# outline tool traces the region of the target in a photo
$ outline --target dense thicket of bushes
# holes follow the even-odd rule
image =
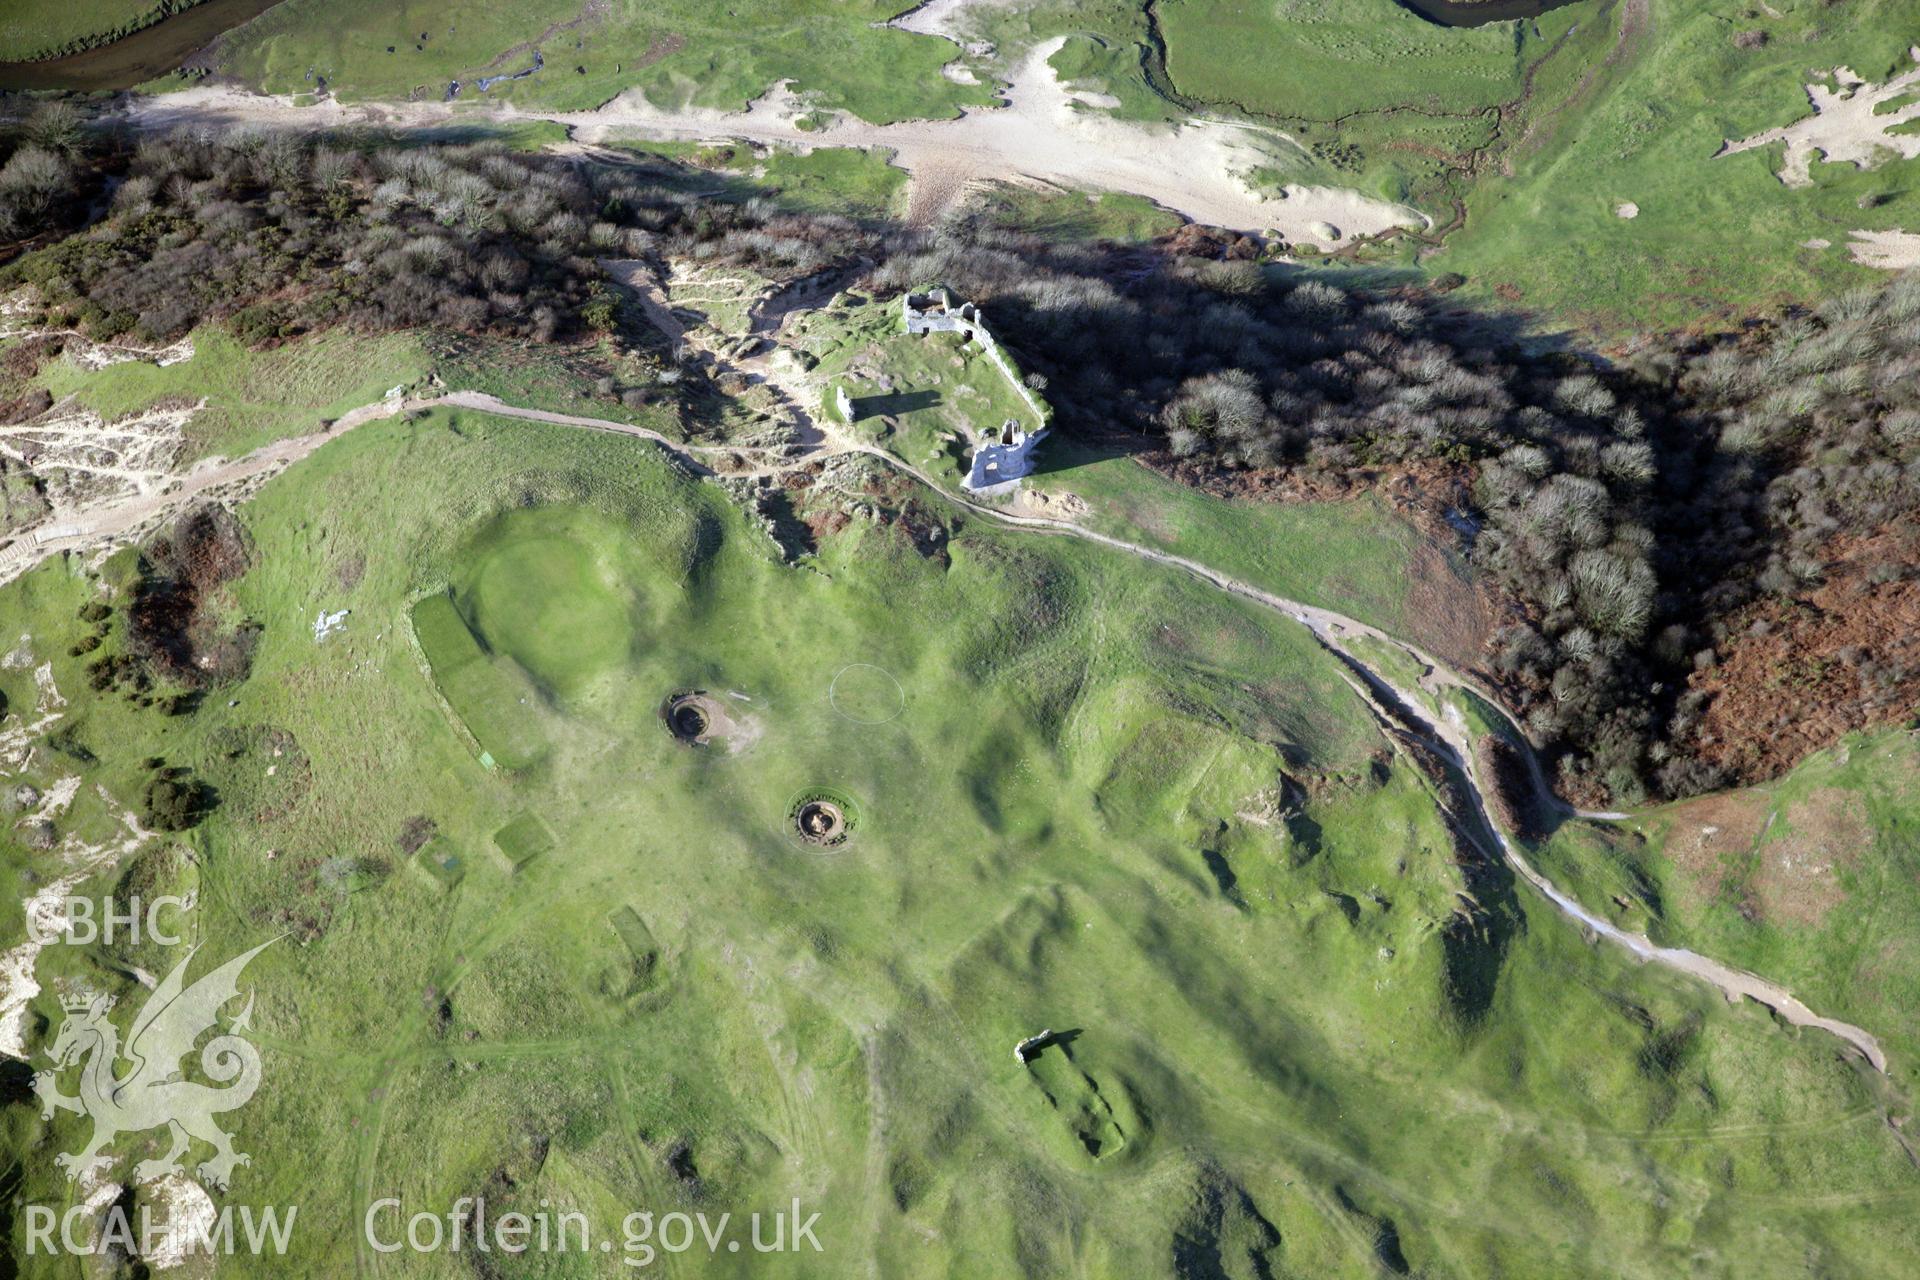
[[[1471,495],[1474,560],[1523,606],[1486,655],[1486,666],[1574,793],[1632,798],[1690,793],[1723,780],[1696,748],[1703,698],[1687,681],[1728,643],[1731,613],[1761,595],[1801,592],[1820,575],[1829,539],[1910,519],[1920,495],[1920,284],[1902,282],[1716,342],[1658,351],[1623,369],[1564,354],[1527,355],[1494,317],[1467,322],[1422,295],[1371,296],[1232,256],[1187,256],[1212,244],[1205,236],[1177,238],[1168,251],[1048,242],[963,221],[885,241],[847,221],[686,194],[644,169],[575,163],[491,147],[350,147],[279,134],[159,137],[114,151],[120,184],[95,226],[0,270],[0,284],[34,282],[50,314],[93,335],[165,340],[212,316],[257,342],[329,324],[421,326],[549,339],[612,325],[616,309],[597,260],[613,256],[741,262],[780,279],[865,257],[879,260],[869,283],[883,290],[943,280],[992,309],[996,328],[1043,377],[1066,430],[1116,427],[1161,437],[1172,456],[1219,469],[1282,468],[1348,479],[1360,469],[1421,463],[1452,469]],[[0,174],[0,217],[26,218],[54,171],[35,154],[58,156],[71,183],[85,149],[73,119],[56,113],[20,142]],[[1856,654],[1864,700],[1895,698],[1909,674]]]
[[[1859,293],[1737,338],[1659,351],[1624,369],[1563,355],[1525,356],[1492,324],[1463,325],[1422,297],[1371,298],[1315,280],[1277,281],[1255,263],[1188,260],[1156,265],[1133,252],[1055,244],[958,224],[893,257],[880,271],[883,286],[942,278],[993,309],[997,327],[1047,374],[1065,423],[1114,423],[1164,433],[1170,452],[1228,468],[1275,466],[1328,473],[1429,459],[1454,464],[1472,478],[1475,562],[1523,603],[1525,618],[1500,632],[1487,665],[1573,792],[1630,799],[1691,793],[1725,781],[1695,750],[1704,694],[1688,692],[1686,678],[1728,640],[1727,615],[1759,593],[1793,594],[1820,576],[1823,543],[1841,530],[1867,532],[1913,514],[1920,481],[1920,281]],[[1909,674],[1856,654],[1869,697],[1890,698]]]
[[[1492,661],[1530,704],[1529,725],[1547,740],[1578,735],[1613,792],[1635,797],[1632,774],[1648,777],[1659,794],[1684,795],[1728,781],[1697,755],[1706,693],[1687,689],[1688,675],[1710,668],[1739,637],[1733,627],[1740,606],[1763,597],[1797,600],[1821,582],[1835,538],[1910,526],[1920,492],[1920,282],[1910,278],[1848,295],[1737,337],[1658,355],[1614,381],[1623,393],[1650,407],[1638,432],[1649,468],[1634,497],[1632,535],[1647,551],[1641,579],[1605,586],[1638,615],[1645,593],[1646,622],[1620,638],[1604,673],[1647,682],[1646,719],[1616,683],[1597,686],[1565,675],[1568,648],[1592,642],[1558,610],[1566,597],[1562,579],[1532,559],[1543,538],[1551,539],[1563,504],[1548,501],[1563,478],[1515,475],[1505,455],[1482,468],[1476,493],[1489,512],[1520,509],[1524,514],[1482,540],[1478,558],[1545,613],[1500,635]],[[1810,656],[1848,664],[1857,678],[1856,708],[1860,721],[1889,713],[1917,673],[1866,652]],[[1916,561],[1910,555],[1873,566],[1882,582],[1913,575]],[[1587,588],[1577,554],[1567,560],[1576,594]]]
[[[106,219],[87,232],[7,267],[0,283],[34,283],[51,315],[95,337],[164,341],[211,317],[229,318],[243,338],[259,341],[340,322],[383,328],[425,325],[546,340],[615,323],[615,308],[595,259],[660,253],[750,262],[773,275],[812,271],[865,239],[850,222],[782,217],[762,202],[716,203],[638,181],[624,170],[512,152],[498,146],[347,149],[284,133],[175,134],[141,142],[130,158]]]
[[[77,225],[84,213],[83,197],[94,185],[94,173],[83,163],[88,145],[81,114],[69,104],[55,100],[34,112],[14,137],[0,137],[0,243],[28,238],[46,231]]]

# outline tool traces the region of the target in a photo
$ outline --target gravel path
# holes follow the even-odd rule
[[[879,448],[840,437],[822,424],[819,444],[766,464],[767,473],[810,464],[827,455],[855,452],[866,454],[922,483],[950,502],[999,525],[1082,539],[1140,559],[1178,569],[1222,591],[1262,605],[1301,624],[1363,680],[1381,713],[1410,726],[1453,764],[1465,781],[1476,819],[1513,870],[1562,913],[1596,936],[1619,944],[1641,960],[1666,966],[1717,988],[1731,1002],[1753,999],[1792,1025],[1820,1029],[1838,1038],[1884,1075],[1887,1056],[1875,1037],[1861,1028],[1817,1014],[1782,986],[1688,950],[1660,946],[1587,910],[1532,866],[1496,821],[1483,793],[1470,740],[1462,725],[1423,710],[1423,701],[1373,670],[1351,650],[1356,638],[1392,645],[1412,655],[1431,672],[1424,682],[1430,689],[1475,689],[1467,678],[1416,647],[1345,616],[1271,593],[1221,573],[1202,562],[1052,517],[1015,514],[948,490],[927,472]],[[282,469],[356,426],[412,409],[458,407],[513,418],[624,435],[656,443],[697,474],[715,474],[702,457],[744,452],[728,446],[691,446],[629,423],[510,405],[482,392],[456,391],[439,397],[387,400],[350,412],[323,432],[282,441],[235,460],[216,459],[195,469],[176,487],[84,514],[58,536],[16,545],[0,555],[0,583],[13,578],[50,554],[97,548],[217,487]],[[1525,750],[1537,788],[1541,775],[1531,752]]]

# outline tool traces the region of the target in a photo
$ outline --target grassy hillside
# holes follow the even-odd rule
[[[1774,783],[1660,808],[1619,829],[1569,823],[1544,852],[1555,873],[1580,886],[1584,900],[1604,904],[1619,895],[1610,914],[1672,941],[1774,976],[1834,1015],[1881,1028],[1891,1050],[1907,1063],[1902,1080],[1918,1080],[1912,1065],[1920,1039],[1903,1013],[1920,993],[1920,964],[1910,923],[1920,908],[1920,869],[1915,866],[1914,818],[1920,762],[1911,730],[1852,736]]]
[[[76,404],[110,421],[160,405],[205,400],[205,406],[190,418],[183,442],[185,458],[218,453],[234,457],[276,438],[316,430],[322,420],[379,400],[393,386],[411,384],[424,375],[427,359],[414,334],[369,335],[333,331],[267,350],[249,348],[219,325],[205,325],[191,333],[192,357],[164,365],[134,359],[95,370],[66,357],[47,363],[32,381],[58,399],[73,395]]]
[[[1520,95],[1524,70],[1574,18],[1558,11],[1535,22],[1501,23],[1466,29],[1440,27],[1390,0],[1284,0],[1259,6],[1219,0],[1168,0],[1154,8],[1165,43],[1167,74],[1178,91],[1208,102],[1230,103],[1259,114],[1328,120],[1361,112],[1398,111],[1465,116],[1503,103]]]
[[[86,690],[75,612],[101,592],[86,566],[55,561],[0,592],[33,651],[0,666],[11,730],[37,714],[39,662],[69,701],[21,777],[42,787],[83,779],[59,835],[99,843],[159,756],[217,787],[220,804],[198,827],[86,882],[90,894],[198,877],[194,936],[220,957],[285,933],[249,970],[266,1080],[256,1101],[227,1117],[252,1161],[225,1200],[302,1206],[290,1258],[222,1260],[222,1274],[330,1275],[374,1263],[349,1226],[383,1195],[441,1214],[468,1193],[506,1208],[576,1207],[617,1248],[626,1211],[818,1209],[823,1254],[690,1256],[686,1274],[1483,1275],[1667,1276],[1701,1267],[1743,1274],[1894,1274],[1917,1245],[1904,1203],[1917,1177],[1879,1118],[1876,1089],[1819,1036],[1788,1037],[1761,1013],[1589,944],[1501,873],[1464,867],[1421,772],[1377,737],[1368,714],[1302,630],[1248,604],[1101,550],[952,519],[944,552],[927,556],[887,523],[854,522],[808,568],[787,568],[733,508],[634,441],[458,414],[361,427],[270,483],[243,512],[255,558],[220,608],[263,624],[250,676],[178,717]],[[539,747],[518,769],[483,760],[445,657],[460,628],[523,689],[489,708]],[[85,1126],[6,1108],[19,1202],[63,1204],[71,1192],[51,1161]],[[119,952],[62,946],[42,955],[36,1014],[57,1024],[63,983],[84,982],[140,1004]],[[657,715],[666,695],[699,688],[727,709],[726,739],[698,750],[677,742]],[[837,796],[858,819],[843,846],[811,847],[789,825],[799,797]],[[8,834],[0,848],[26,884],[53,865]],[[453,1275],[466,1259],[397,1256],[382,1271]],[[545,1274],[611,1274],[613,1259],[547,1256]],[[1012,1045],[1045,1027],[1063,1034],[1022,1067]],[[350,610],[342,631],[315,641],[318,610]],[[126,1139],[120,1160],[157,1153],[157,1139]],[[125,643],[116,610],[104,653]]]
[[[623,141],[616,136],[609,144],[658,163],[658,168],[648,176],[663,186],[734,199],[766,198],[782,209],[877,219],[900,213],[907,174],[889,165],[885,152],[823,147],[802,153],[782,148],[755,148],[743,143],[693,143],[644,140]]]

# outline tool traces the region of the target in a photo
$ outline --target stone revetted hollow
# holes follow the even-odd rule
[[[673,712],[673,727],[676,734],[688,738],[697,738],[706,733],[709,725],[707,717],[697,705],[690,701],[676,706]]]
[[[795,813],[795,826],[802,839],[814,844],[832,845],[844,840],[847,830],[845,815],[837,805],[828,800],[816,799],[804,802]]]
[[[689,745],[705,745],[726,737],[734,726],[724,709],[703,691],[696,690],[677,693],[669,697],[661,709],[661,716],[668,730],[676,740]]]

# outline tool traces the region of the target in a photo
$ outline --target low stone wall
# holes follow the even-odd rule
[[[1013,363],[1005,354],[997,342],[983,324],[976,327],[974,336],[1017,394],[1036,417],[1036,430],[1045,429],[1050,421],[1051,409],[1023,381]]]
[[[1051,408],[1025,384],[1018,370],[987,327],[981,309],[962,303],[972,314],[966,315],[955,312],[951,292],[941,287],[921,294],[910,292],[902,295],[903,324],[909,334],[924,334],[930,332],[959,332],[979,344],[1035,418],[1035,430],[1044,430],[1051,421]],[[916,298],[930,304],[937,298],[943,308],[937,312],[916,304]]]

